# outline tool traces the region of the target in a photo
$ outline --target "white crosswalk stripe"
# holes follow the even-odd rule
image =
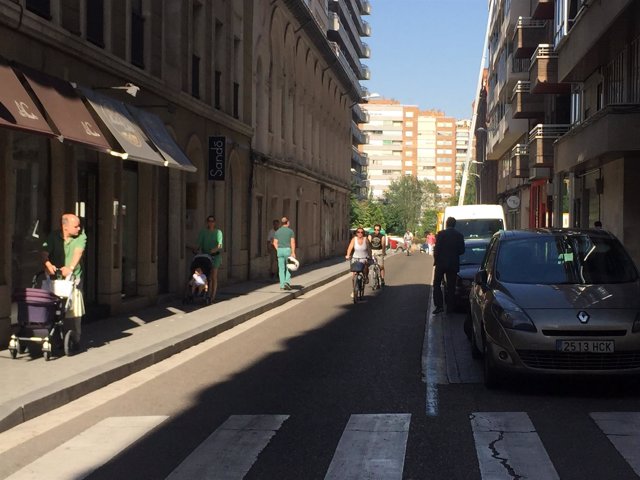
[[[222,480],[238,480],[243,478],[258,458],[259,453],[263,450],[288,417],[287,415],[233,415],[202,443],[168,476],[166,480],[190,480],[194,479],[205,480],[209,479]]]
[[[542,478],[550,480],[560,479],[528,415],[524,412],[478,412],[471,415],[471,421],[476,450],[482,478],[495,480],[519,478]]]
[[[111,417],[101,421],[65,443],[61,445],[7,478],[7,480],[32,480],[47,478],[59,480],[79,480],[85,478],[120,452],[163,422],[168,416],[141,416],[139,417]]]
[[[381,479],[389,480],[402,479],[403,468],[411,414],[374,414],[372,415],[352,415],[343,433],[324,480]]]
[[[636,474],[640,476],[640,412],[594,412],[589,414],[617,450],[633,469]]]

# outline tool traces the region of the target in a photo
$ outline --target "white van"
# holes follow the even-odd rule
[[[456,229],[462,233],[465,238],[484,238],[491,237],[497,230],[506,230],[506,219],[502,205],[479,204],[481,205],[474,205],[450,206],[445,208],[442,228],[445,228],[447,218],[452,217],[456,218]]]

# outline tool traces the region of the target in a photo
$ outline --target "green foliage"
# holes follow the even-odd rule
[[[358,200],[354,194],[351,198],[351,223],[352,229],[359,226],[370,227],[379,223],[389,233],[403,234],[406,228],[421,235],[424,230],[435,230],[437,212],[441,207],[442,200],[437,185],[430,181],[420,181],[409,175],[393,181],[381,202],[373,199]]]

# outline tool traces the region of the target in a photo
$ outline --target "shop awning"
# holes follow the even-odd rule
[[[163,121],[156,115],[152,114],[127,104],[127,108],[132,114],[149,138],[153,142],[169,165],[186,171],[193,172],[197,170],[173,139],[165,127]]]
[[[51,129],[11,67],[4,63],[0,62],[0,110],[0,126],[53,136],[56,135]]]
[[[61,136],[60,140],[69,140],[105,152],[110,151],[111,147],[87,108],[70,83],[30,69],[20,68],[22,73],[46,112],[50,121]]]
[[[87,99],[89,103],[124,151],[120,153],[122,158],[147,163],[158,166],[168,166],[168,162],[153,148],[151,143],[126,107],[124,103],[100,94],[88,88],[81,87],[77,88]]]

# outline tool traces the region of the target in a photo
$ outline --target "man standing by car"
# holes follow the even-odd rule
[[[433,296],[435,308],[432,314],[438,314],[444,311],[443,296],[441,286],[443,279],[446,279],[446,302],[448,310],[453,309],[454,303],[456,275],[459,270],[459,258],[465,251],[464,238],[462,234],[455,229],[456,220],[453,216],[446,219],[446,229],[438,232],[434,249],[434,260],[435,270],[433,284]]]

